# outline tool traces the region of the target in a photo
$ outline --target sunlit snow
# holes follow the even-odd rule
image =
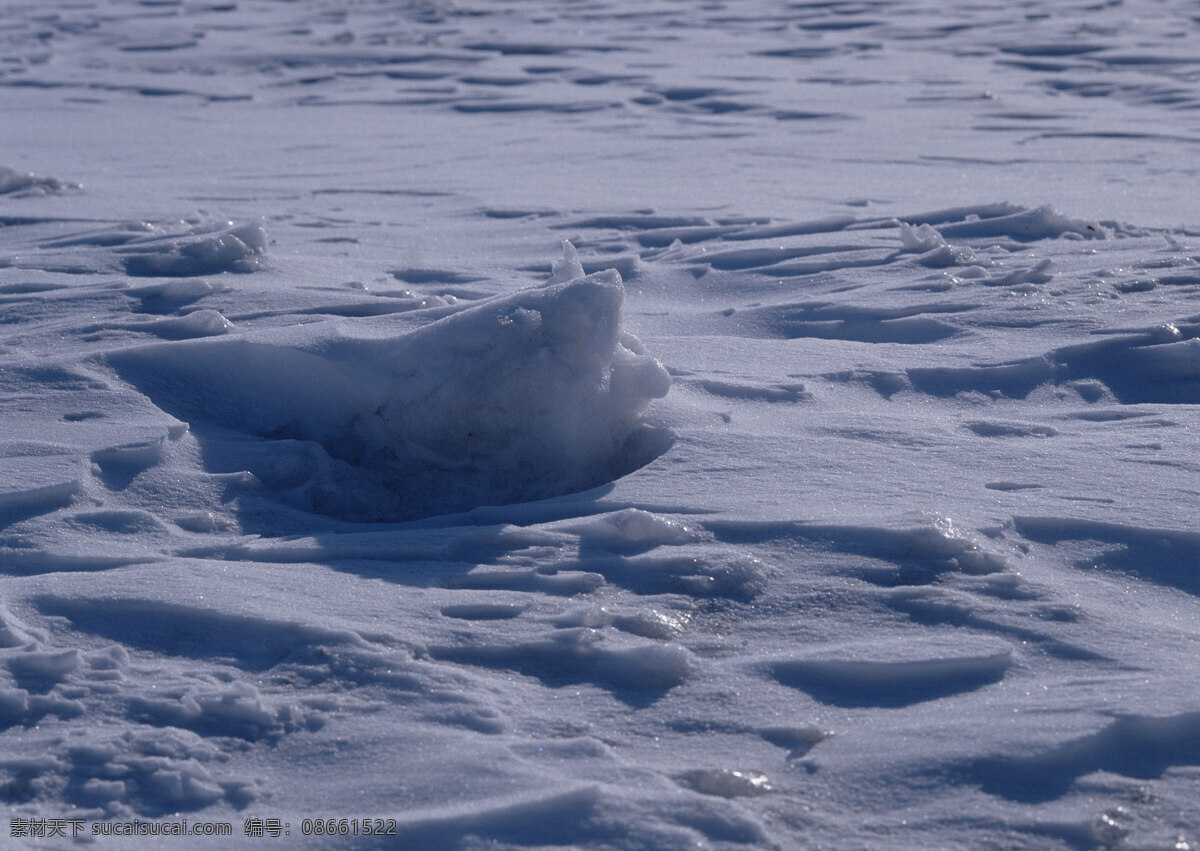
[[[588,848],[1196,848],[1200,834],[1200,14],[1194,4],[685,1],[0,0],[0,793],[4,847],[133,847],[117,826],[228,823],[230,835],[181,837],[171,847]]]

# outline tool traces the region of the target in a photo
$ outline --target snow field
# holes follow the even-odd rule
[[[192,844],[242,848],[244,818],[284,818],[298,847],[578,848],[1190,848],[1198,841],[1196,427],[1200,212],[1194,192],[1196,11],[1185,3],[936,8],[905,0],[873,4],[361,3],[7,3],[0,18],[0,477],[0,791],[11,818],[230,820],[237,836]],[[309,817],[396,818],[397,837],[349,842],[295,834]]]

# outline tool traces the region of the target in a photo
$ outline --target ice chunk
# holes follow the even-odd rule
[[[943,247],[947,244],[942,235],[929,224],[923,223],[916,226],[901,222],[900,227],[900,238],[904,249],[909,252],[923,253]]]
[[[585,275],[582,265],[578,257],[576,249],[570,241],[564,239],[561,244],[563,252],[561,258],[552,264],[552,275],[549,284],[564,283],[584,277]]]
[[[666,394],[671,381],[664,367],[619,327],[624,290],[619,274],[611,270],[478,302],[413,331],[395,333],[385,322],[341,323],[132,348],[110,354],[107,360],[160,406],[185,420],[198,420],[280,441],[245,466],[269,486],[289,489],[315,511],[361,518],[416,516],[561,494],[614,480],[658,455],[662,444],[650,439],[640,417],[648,402]],[[319,443],[329,458],[307,464],[305,474],[275,481],[281,455],[305,451],[295,439]]]

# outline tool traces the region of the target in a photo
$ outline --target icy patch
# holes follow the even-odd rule
[[[681,785],[703,794],[726,798],[757,796],[773,790],[768,776],[760,772],[746,770],[726,769],[697,769],[683,773],[678,779]]]
[[[385,320],[275,329],[261,333],[139,347],[112,353],[106,360],[165,411],[215,427],[196,436],[219,443],[212,456],[234,449],[233,470],[249,470],[269,488],[305,510],[358,519],[394,519],[546,497],[596,486],[639,468],[664,450],[667,437],[643,425],[640,415],[651,400],[665,395],[671,382],[664,368],[619,326],[624,290],[619,274],[612,270],[481,301],[413,331],[399,333]],[[265,443],[231,438],[232,431],[265,437]]]

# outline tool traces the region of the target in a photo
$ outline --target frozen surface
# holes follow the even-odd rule
[[[547,848],[1195,848],[1200,836],[1200,167],[1200,18],[1192,2],[1061,4],[570,2],[0,2],[0,789],[11,846],[50,847],[30,832],[38,820],[230,822],[233,836],[180,839],[178,847],[257,847],[246,820],[280,818],[294,847]],[[394,838],[303,836],[304,818],[394,819]]]

